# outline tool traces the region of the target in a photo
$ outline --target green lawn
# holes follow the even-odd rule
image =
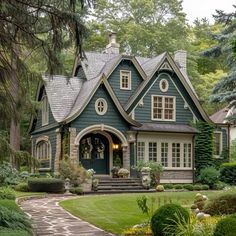
[[[137,205],[136,201],[137,197],[145,195],[148,197],[155,199],[155,208],[162,204],[171,202],[180,204],[184,206],[190,206],[193,202],[194,197],[197,192],[163,192],[161,193],[145,193],[125,194],[86,196],[82,196],[78,198],[70,200],[66,200],[59,203],[65,209],[74,215],[79,217],[107,231],[112,232],[117,234],[121,234],[125,229],[142,222],[148,219],[143,215]],[[214,196],[220,192],[208,192],[203,192],[209,197]]]
[[[42,196],[46,195],[46,193],[40,192],[21,192],[15,191],[16,198],[28,196]]]

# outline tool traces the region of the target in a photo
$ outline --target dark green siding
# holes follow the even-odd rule
[[[56,124],[57,123],[54,118],[51,110],[51,108],[49,105],[49,120],[48,125],[42,126],[42,111],[41,109],[39,110],[38,111],[36,124],[35,129],[36,130],[41,128],[43,127],[47,128],[46,127],[52,124]]]
[[[137,106],[135,109],[135,120],[146,123],[150,122],[167,123],[189,124],[189,123],[193,121],[193,115],[189,108],[184,108],[185,103],[183,97],[182,97],[172,81],[167,74],[162,74],[151,87],[150,89],[144,97],[143,99],[144,105],[143,107]],[[151,107],[152,95],[176,96],[176,122],[170,121],[152,121],[151,118]],[[167,80],[169,84],[169,88],[167,92],[162,92],[159,87],[159,83],[161,79],[165,79]]]
[[[140,84],[143,80],[139,73],[131,61],[125,60],[123,60],[113,72],[109,78],[108,80],[115,94],[119,100],[122,105],[126,104],[126,103],[132,94],[133,95],[135,91]],[[131,90],[121,90],[120,87],[120,70],[126,70],[131,71]]]
[[[108,93],[103,85],[101,85],[98,89],[89,103],[85,109],[80,116],[73,121],[71,123],[71,127],[75,127],[77,129],[77,133],[83,129],[89,126],[97,124],[103,124],[111,126],[117,129],[125,134],[125,133],[129,128],[127,123],[124,119],[120,114]],[[95,108],[95,103],[98,98],[103,98],[107,101],[108,107],[108,109],[105,115],[101,116],[96,113]]]
[[[51,156],[52,157],[51,164],[51,169],[53,173],[54,169],[54,165],[56,150],[56,129],[53,129],[46,131],[32,135],[32,138],[34,150],[35,150],[35,147],[36,139],[40,137],[41,136],[48,136],[49,140],[51,144],[51,153],[52,151]]]

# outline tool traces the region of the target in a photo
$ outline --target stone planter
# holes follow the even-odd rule
[[[82,187],[83,192],[88,192],[92,191],[92,179],[87,179],[86,182],[81,184],[81,189]]]

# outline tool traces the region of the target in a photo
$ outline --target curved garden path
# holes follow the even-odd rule
[[[112,234],[106,232],[72,215],[59,206],[58,202],[65,199],[69,199],[72,197],[64,196],[54,196],[52,197],[41,198],[35,199],[31,199],[21,202],[20,204],[24,212],[28,214],[31,218],[33,220],[33,224],[35,235],[44,236],[54,235],[55,236],[112,236]]]

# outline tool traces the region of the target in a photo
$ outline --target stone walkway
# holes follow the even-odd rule
[[[112,236],[112,234],[106,232],[72,215],[59,206],[59,201],[70,198],[72,197],[59,197],[52,197],[36,199],[32,199],[21,202],[20,204],[23,210],[32,218],[35,235],[42,236],[48,236],[52,235],[57,236]]]

